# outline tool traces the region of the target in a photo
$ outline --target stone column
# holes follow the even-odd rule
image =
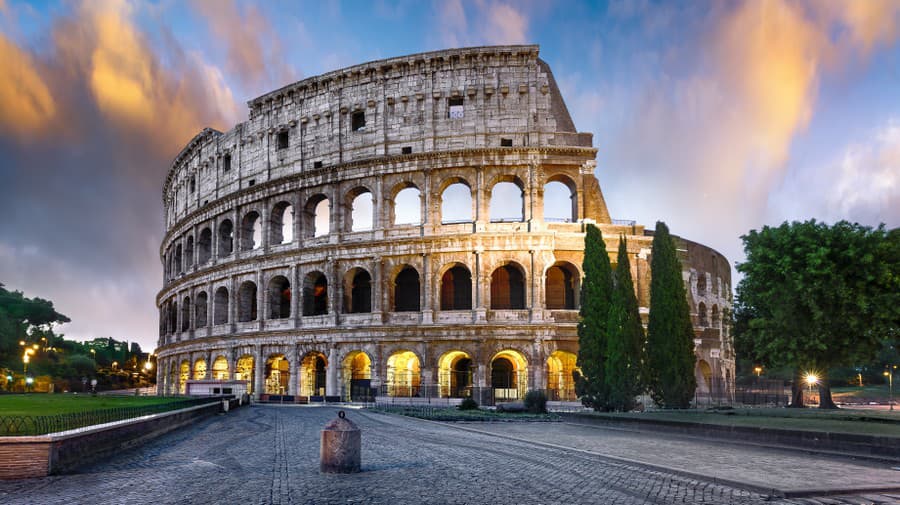
[[[382,298],[386,291],[383,285],[384,276],[382,271],[383,267],[381,256],[374,256],[371,263],[372,279],[370,289],[374,290],[371,296],[371,300],[372,324],[380,324],[383,320],[382,305]]]
[[[228,323],[230,323],[230,329],[231,333],[236,332],[237,324],[237,311],[238,299],[237,280],[233,275],[230,279],[230,290],[228,300]]]
[[[265,365],[266,357],[263,355],[262,346],[258,344],[255,349],[254,368],[254,395],[258,400],[264,392],[265,376],[264,378],[265,370]]]
[[[328,349],[328,362],[326,372],[326,396],[334,396],[340,394],[339,389],[339,372],[341,365],[338,361],[338,353],[336,348],[333,346]]]
[[[473,285],[472,289],[474,312],[473,316],[475,323],[486,322],[486,308],[485,291],[482,289],[484,284],[482,271],[483,265],[483,248],[478,248],[474,251],[475,257],[475,271],[472,277]]]
[[[299,378],[298,374],[299,370],[298,353],[297,345],[292,345],[286,355],[286,356],[289,361],[289,382],[286,389],[286,394],[291,395],[296,395],[298,390],[297,386],[299,382]]]
[[[486,202],[487,200],[485,192],[483,167],[479,166],[476,170],[475,188],[474,188],[475,197],[473,201],[475,208],[473,217],[475,222],[474,231],[479,232],[484,231],[487,222],[489,221],[488,210]]]
[[[270,219],[270,204],[268,200],[264,200],[260,215],[261,225],[261,232],[262,249],[264,253],[268,253],[270,246],[270,230],[271,226]]]
[[[204,379],[213,379],[212,366],[213,368],[213,355],[212,351],[207,351],[205,356],[206,366],[206,370]]]
[[[211,265],[215,265],[218,261],[219,251],[220,249],[218,229],[218,219],[213,219],[211,226],[211,235],[210,254],[211,252],[210,261]]]
[[[291,297],[290,306],[290,312],[294,327],[300,327],[301,323],[300,300],[302,297],[302,287],[300,279],[299,269],[296,264],[292,264],[290,268]]]
[[[422,253],[422,273],[420,281],[420,294],[421,324],[433,324],[436,308],[433,302],[433,297],[431,277],[432,277],[431,268],[430,254],[426,253]]]
[[[546,389],[545,365],[546,359],[543,352],[543,348],[540,337],[536,337],[533,346],[533,359],[529,367],[531,373],[529,389]]]
[[[268,317],[268,302],[267,290],[263,283],[262,271],[258,270],[256,273],[257,294],[257,320],[259,330],[264,330],[265,321]]]
[[[207,307],[206,313],[207,319],[206,332],[206,336],[211,336],[214,323],[214,308],[215,294],[213,291],[213,286],[212,282],[207,282],[206,286],[207,298]]]

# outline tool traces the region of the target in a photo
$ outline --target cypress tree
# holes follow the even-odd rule
[[[592,224],[588,224],[586,228],[583,268],[584,279],[582,284],[580,318],[578,326],[579,346],[577,365],[581,370],[581,375],[576,376],[576,392],[584,405],[599,410],[606,408],[607,402],[607,394],[604,371],[607,333],[606,326],[612,290],[612,272],[608,254],[600,230]]]
[[[623,235],[620,239],[616,266],[613,276],[614,285],[607,322],[608,338],[607,342],[606,383],[609,393],[608,407],[612,410],[621,411],[630,411],[636,406],[635,399],[642,391],[641,378],[641,368],[643,363],[644,333],[632,279],[626,239]]]
[[[650,310],[647,334],[647,361],[648,383],[654,401],[663,408],[688,408],[695,392],[696,382],[694,374],[695,360],[693,340],[694,336],[682,274],[681,264],[676,255],[675,245],[664,222],[657,222],[652,245],[650,300]]]

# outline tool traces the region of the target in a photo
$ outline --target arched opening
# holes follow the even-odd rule
[[[491,362],[491,384],[495,401],[523,398],[527,388],[527,362],[521,353],[511,350],[504,350],[495,355]]]
[[[259,213],[255,211],[251,211],[246,214],[243,219],[241,225],[241,249],[246,251],[258,249],[262,244],[262,232],[261,219]]]
[[[710,365],[704,360],[698,360],[695,369],[695,375],[697,386],[696,393],[708,395],[712,392],[712,371]]]
[[[212,378],[216,380],[228,380],[229,378],[228,362],[225,357],[220,355],[213,360],[212,373]]]
[[[420,285],[419,274],[413,267],[407,266],[401,270],[395,279],[394,292],[394,311],[399,312],[420,311]]]
[[[462,351],[450,351],[441,356],[439,360],[439,369],[438,378],[440,394],[441,397],[459,398],[470,397],[472,392],[473,378],[473,363],[470,355]]]
[[[269,297],[270,319],[282,319],[289,318],[291,314],[291,297],[292,295],[289,281],[283,276],[276,276],[271,279],[269,283]]]
[[[563,176],[551,177],[549,181],[544,187],[543,202],[544,220],[551,222],[573,222],[577,221],[577,196],[575,184],[567,177]]]
[[[388,390],[388,396],[405,397],[411,397],[418,396],[421,377],[420,372],[420,365],[418,357],[412,351],[401,351],[393,354],[388,358],[386,375]]]
[[[491,277],[491,309],[498,310],[521,309],[525,309],[525,280],[521,270],[512,264],[507,264],[494,270]]]
[[[194,244],[194,238],[192,235],[187,237],[185,249],[184,260],[186,267],[189,268],[193,266]]]
[[[579,290],[579,277],[575,268],[571,264],[565,263],[557,263],[549,268],[546,273],[545,282],[545,296],[546,308],[550,310],[572,310],[576,308],[576,295]]]
[[[702,301],[698,305],[698,323],[700,327],[708,327],[707,311],[706,306]]]
[[[342,376],[343,392],[342,397],[350,401],[372,401],[373,397],[371,387],[371,361],[368,355],[361,351],[353,351],[347,355],[342,364]]]
[[[464,181],[460,180],[447,186],[441,193],[441,224],[467,223],[474,221],[472,213],[472,194],[471,187]]]
[[[169,319],[170,317],[169,325],[170,331],[174,333],[178,331],[177,316],[178,318],[178,305],[177,301],[173,300],[170,303]]]
[[[247,384],[247,390],[248,394],[253,394],[254,376],[254,371],[255,361],[253,356],[249,355],[242,355],[237,362],[235,372],[235,380],[245,381]]]
[[[185,394],[186,390],[186,383],[190,378],[191,369],[189,361],[185,360],[180,363],[178,386],[178,394]]]
[[[304,211],[303,229],[306,237],[318,237],[326,235],[330,233],[330,217],[331,209],[330,202],[326,196],[322,194],[318,194],[311,197],[306,203]]]
[[[234,245],[233,240],[234,226],[231,220],[225,218],[219,225],[218,229],[219,233],[219,244],[218,253],[219,257],[224,257],[233,253],[233,247]]]
[[[706,274],[703,272],[698,272],[697,287],[697,291],[699,296],[703,296],[707,294],[707,289]]]
[[[265,366],[265,385],[264,389],[266,394],[288,394],[290,380],[289,363],[283,354],[273,354],[268,357]]]
[[[711,311],[711,325],[713,328],[720,329],[720,323],[719,310],[717,305],[713,305]]]
[[[293,207],[287,202],[280,202],[274,206],[271,214],[270,225],[270,244],[286,244],[293,241],[293,228],[294,214]]]
[[[311,272],[304,278],[303,293],[303,316],[313,316],[328,314],[327,303],[328,294],[327,291],[327,280],[324,274],[320,272]]]
[[[181,331],[184,332],[188,331],[190,328],[190,310],[191,302],[190,297],[185,297],[182,304],[181,325]]]
[[[199,236],[198,245],[198,263],[201,265],[205,264],[211,259],[212,251],[212,231],[207,227],[202,230]]]
[[[573,401],[578,400],[575,391],[573,372],[580,371],[576,364],[577,357],[574,353],[563,351],[554,351],[547,360],[546,369],[548,399],[562,401]]]
[[[202,291],[196,296],[195,309],[195,328],[203,328],[207,326],[208,322],[207,314],[208,302],[208,296],[206,292]]]
[[[257,318],[257,289],[256,284],[251,281],[245,281],[240,286],[238,293],[238,322],[244,322],[255,321]]]
[[[302,359],[300,369],[301,378],[299,395],[308,397],[313,396],[325,396],[326,392],[326,378],[327,360],[323,353],[316,352],[310,352]]]
[[[179,275],[179,274],[183,273],[182,262],[182,248],[181,244],[177,244],[175,252],[175,275]]]
[[[169,367],[168,379],[167,383],[165,387],[164,393],[168,395],[174,395],[179,393],[178,385],[179,381],[179,373],[178,366],[174,361]]]
[[[216,325],[227,324],[229,319],[228,314],[229,294],[226,287],[222,286],[217,289],[214,296],[213,319],[213,323]]]
[[[394,199],[393,210],[393,225],[416,225],[421,224],[422,220],[421,213],[421,194],[418,188],[412,185],[409,185],[397,193]]]
[[[491,222],[520,222],[524,220],[524,194],[523,185],[517,178],[510,181],[504,181],[496,183],[491,189],[490,194],[490,199],[489,214]]]
[[[344,313],[367,313],[371,312],[371,276],[367,271],[361,268],[354,268],[347,272],[345,276],[345,288]]]
[[[440,296],[440,302],[441,310],[471,310],[472,306],[472,285],[471,274],[465,266],[461,265],[456,265],[444,272],[441,279]]]
[[[350,218],[347,228],[352,232],[373,230],[374,225],[374,203],[372,193],[362,187],[348,194],[348,199],[352,199]]]
[[[194,362],[193,371],[193,380],[201,380],[206,379],[207,375],[207,363],[205,359],[198,359]]]

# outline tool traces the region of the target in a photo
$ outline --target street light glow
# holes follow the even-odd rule
[[[819,378],[813,373],[807,373],[805,380],[809,386],[811,386],[818,383]]]

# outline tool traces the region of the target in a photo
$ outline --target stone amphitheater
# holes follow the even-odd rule
[[[627,236],[633,276],[643,317],[648,314],[652,232],[639,223],[611,219],[597,179],[592,134],[577,132],[548,64],[540,59],[538,45],[518,45],[445,50],[374,61],[302,80],[249,101],[249,118],[225,133],[205,128],[174,159],[163,189],[166,233],[160,248],[165,283],[156,300],[159,308],[158,393],[182,394],[189,379],[244,381],[255,399],[285,401],[450,398],[473,396],[485,404],[521,397],[528,389],[545,389],[551,400],[572,401],[584,232],[586,222],[600,227],[613,262],[620,234]],[[696,333],[698,394],[728,395],[733,386],[734,352],[723,317],[731,306],[730,266],[726,258],[706,246],[676,237]]]

